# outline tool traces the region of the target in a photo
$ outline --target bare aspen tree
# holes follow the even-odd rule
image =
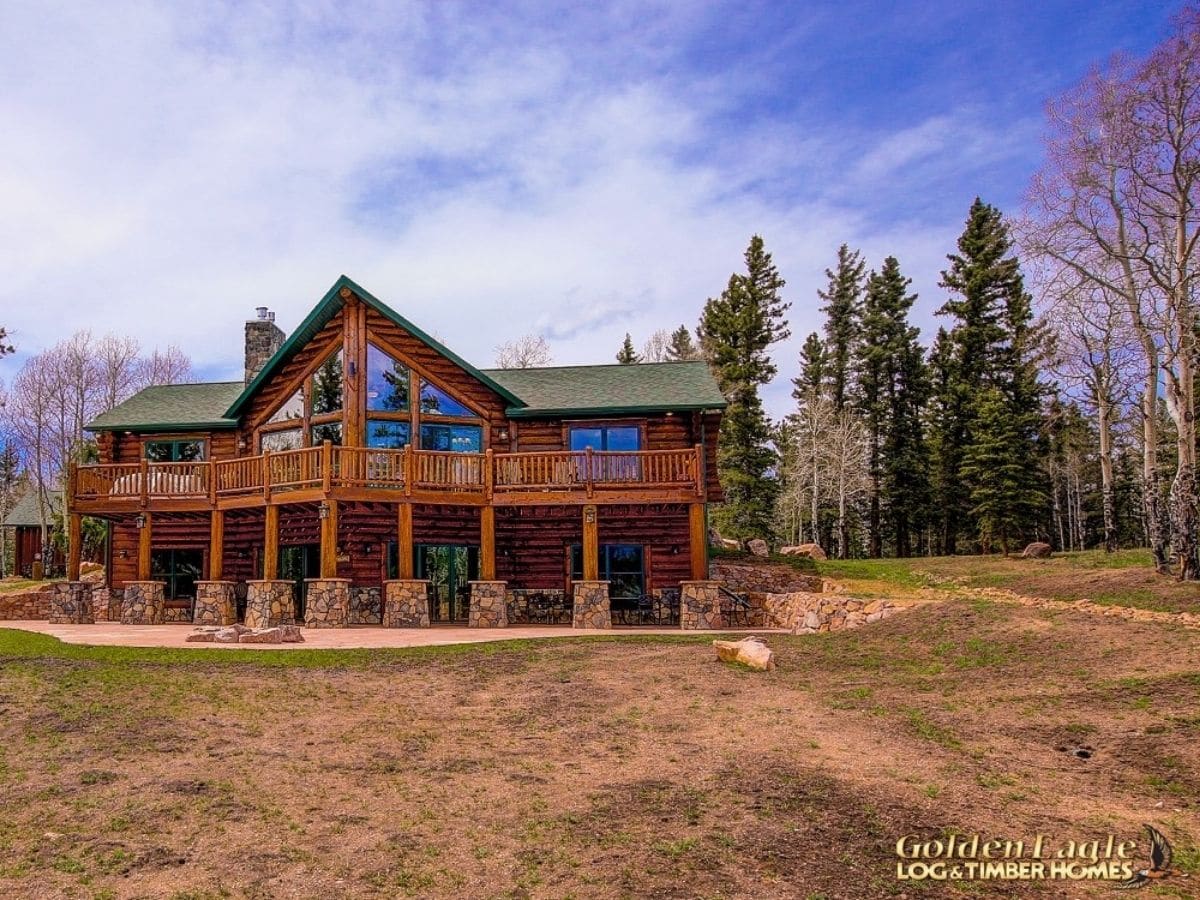
[[[154,349],[150,355],[142,360],[137,367],[134,382],[135,387],[139,390],[153,385],[168,385],[186,382],[192,378],[192,364],[187,355],[177,346],[171,345],[164,350]]]
[[[502,369],[514,369],[533,368],[550,365],[553,361],[552,353],[546,339],[539,335],[530,334],[502,344],[496,348],[496,365]]]
[[[671,360],[671,333],[664,329],[660,329],[652,333],[643,346],[640,359],[644,362],[661,362]]]

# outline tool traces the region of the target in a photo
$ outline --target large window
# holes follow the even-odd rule
[[[300,428],[292,428],[277,431],[263,432],[260,439],[260,451],[267,451],[276,452],[299,449],[303,444],[303,434]]]
[[[195,550],[158,550],[151,553],[151,574],[152,580],[165,582],[164,597],[169,600],[195,599],[195,582],[202,577],[203,551]]]
[[[482,443],[482,427],[472,425],[442,424],[422,424],[420,430],[421,448],[427,450],[477,453],[481,451]]]
[[[312,384],[312,406],[311,413],[313,417],[338,413],[343,409],[343,353],[339,349],[329,357],[313,375]]]
[[[180,462],[201,461],[205,459],[204,446],[204,441],[189,440],[185,441],[146,441],[145,446],[145,458],[151,462]]]
[[[367,422],[367,446],[374,448],[387,449],[400,449],[410,443],[411,427],[408,422],[372,419]]]
[[[334,445],[342,445],[342,425],[340,420],[313,425],[311,429],[311,446],[318,446],[328,440]]]
[[[590,448],[596,451],[636,451],[640,449],[640,430],[638,426],[624,425],[570,426],[570,450],[575,451],[582,451]]]
[[[303,387],[294,393],[269,419],[267,424],[287,423],[302,419],[305,411],[305,399]]]
[[[406,412],[410,409],[410,396],[411,374],[406,367],[372,344],[368,344],[367,353],[366,405],[367,411]]]
[[[477,418],[477,414],[473,410],[451,397],[446,392],[422,379],[421,383],[420,408],[422,413],[453,417],[462,417]]]
[[[610,582],[609,592],[610,598],[625,599],[641,597],[645,592],[644,557],[643,546],[634,544],[603,544],[598,547],[599,578]],[[571,562],[572,580],[583,580],[583,564],[582,545],[576,544],[571,546]]]

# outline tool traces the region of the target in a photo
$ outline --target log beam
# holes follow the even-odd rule
[[[412,505],[408,503],[402,503],[397,506],[397,577],[402,580],[410,580],[414,578],[413,529],[413,514]]]
[[[489,505],[481,508],[481,528],[480,533],[481,539],[479,557],[479,576],[481,581],[494,581],[496,577],[495,536],[495,508]]]
[[[279,507],[275,505],[268,505],[265,510],[264,547],[263,558],[263,580],[272,580],[278,578],[279,520]]]
[[[691,576],[693,580],[706,580],[708,576],[708,548],[705,503],[689,503],[689,545],[691,565]]]
[[[214,510],[211,514],[209,560],[209,572],[208,581],[220,581],[223,577],[223,556],[225,521],[225,513],[221,510]]]
[[[338,521],[338,501],[334,499],[328,499],[325,504],[324,516],[320,521],[320,574],[322,579],[337,578],[337,543]]]
[[[149,581],[151,576],[151,562],[152,528],[153,517],[150,512],[141,513],[143,520],[143,525],[139,530],[138,554],[137,565],[138,581]]]
[[[593,505],[583,506],[582,520],[583,581],[599,581],[599,565],[598,518],[597,507]]]

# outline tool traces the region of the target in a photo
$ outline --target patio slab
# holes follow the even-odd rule
[[[755,629],[684,631],[678,628],[630,627],[580,630],[561,626],[518,626],[491,629],[448,626],[425,628],[387,628],[364,626],[335,629],[303,629],[305,642],[300,644],[240,644],[186,643],[185,638],[194,630],[191,624],[125,625],[114,622],[101,622],[94,624],[53,624],[43,621],[8,620],[0,623],[0,627],[22,630],[50,635],[71,644],[141,647],[181,647],[222,650],[254,649],[262,650],[397,648],[473,643],[536,638],[582,638],[604,635],[672,635],[770,633],[785,633],[778,629]]]

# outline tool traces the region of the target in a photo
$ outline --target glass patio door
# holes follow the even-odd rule
[[[478,579],[478,548],[473,546],[443,545],[419,545],[416,549],[416,578],[429,580],[431,585],[431,601],[430,618],[432,623],[466,623],[469,615],[469,581]]]
[[[305,579],[318,578],[320,574],[320,548],[318,543],[307,545],[285,546],[279,549],[279,579],[293,581],[296,585],[294,593],[297,618],[302,622],[304,617],[307,585]]]

